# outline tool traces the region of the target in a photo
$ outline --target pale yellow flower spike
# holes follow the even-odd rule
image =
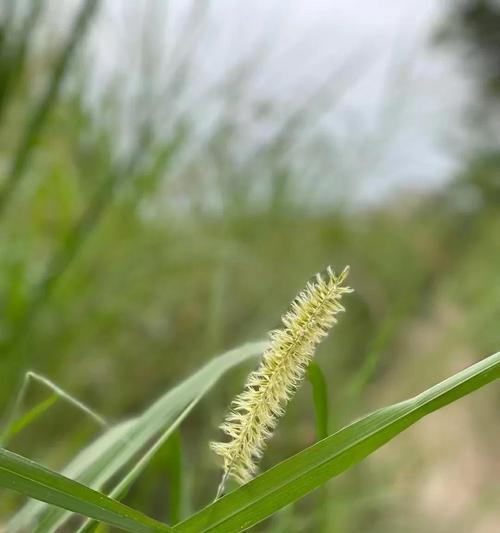
[[[309,282],[304,290],[298,294],[287,313],[282,318],[284,328],[271,331],[269,335],[271,341],[264,353],[259,367],[248,376],[243,392],[234,399],[225,421],[220,427],[231,439],[227,442],[210,442],[210,448],[224,459],[224,474],[216,497],[222,494],[226,480],[230,476],[242,483],[248,482],[257,472],[257,462],[261,457],[267,440],[271,437],[278,420],[284,413],[286,405],[300,384],[316,347],[327,334],[329,329],[337,322],[335,315],[345,309],[340,303],[342,295],[353,291],[343,284],[349,272],[348,266],[338,277],[329,266],[324,277],[318,274],[313,282]]]

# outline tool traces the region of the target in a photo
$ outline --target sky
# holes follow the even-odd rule
[[[252,65],[242,97],[244,105],[268,99],[290,112],[305,99],[313,102],[328,93],[314,128],[331,137],[335,148],[335,171],[354,202],[375,203],[401,191],[422,191],[445,184],[462,166],[465,139],[464,114],[473,96],[473,85],[464,73],[460,59],[450,46],[438,46],[433,39],[447,19],[447,3],[442,1],[354,0],[255,0],[251,2],[220,0],[196,4],[186,0],[141,0],[105,0],[88,49],[91,56],[95,99],[110,81],[119,77],[124,94],[144,83],[144,75],[138,68],[137,36],[142,32],[156,51],[148,81],[157,98],[175,70],[179,57],[190,56],[189,87],[174,105],[165,106],[169,114],[176,114],[172,107],[189,108],[201,118],[199,123],[210,124],[218,112],[210,90],[229,79],[240,65]],[[329,178],[326,172],[321,197],[328,198]]]

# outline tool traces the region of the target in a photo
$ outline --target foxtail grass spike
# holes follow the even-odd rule
[[[319,273],[294,300],[290,308],[282,318],[283,327],[269,332],[270,342],[264,353],[259,367],[248,376],[243,392],[234,399],[224,422],[220,427],[230,440],[226,442],[211,442],[210,446],[212,450],[223,458],[224,473],[216,498],[223,493],[226,480],[231,477],[242,484],[247,482],[257,473],[257,464],[263,453],[266,443],[271,437],[278,420],[285,412],[286,405],[302,382],[306,369],[314,354],[316,347],[327,335],[330,328],[337,322],[336,315],[345,309],[340,302],[342,295],[353,291],[343,284],[348,274],[348,266],[337,276],[329,266],[324,277]]]

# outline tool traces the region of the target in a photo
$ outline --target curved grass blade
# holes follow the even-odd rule
[[[102,494],[50,470],[36,463],[5,449],[0,449],[0,486],[83,515],[109,524],[130,532],[138,533],[170,532],[171,528]]]
[[[433,387],[410,399],[381,409],[358,420],[334,434],[279,464],[250,482],[213,503],[173,528],[179,533],[204,533],[208,532],[229,533],[246,530],[291,503],[358,463],[424,416],[447,405],[495,380],[500,378],[500,352],[465,369]]]
[[[177,419],[156,441],[140,459],[127,473],[123,479],[119,482],[109,494],[109,496],[115,499],[120,500],[125,497],[131,484],[135,481],[144,470],[154,456],[168,440],[171,435],[176,431],[181,423],[187,416],[198,402],[200,398],[198,397],[193,400]],[[96,521],[88,520],[78,529],[77,533],[90,533],[94,531],[98,525]],[[49,528],[42,522],[38,527],[35,533],[43,533],[47,531],[56,531],[61,522],[61,520],[57,525],[53,525]]]
[[[263,352],[266,342],[256,342],[243,345],[214,358],[197,372],[162,396],[138,417],[123,422],[112,427],[79,453],[61,473],[97,490],[101,490],[110,479],[117,475],[120,470],[130,463],[156,435],[167,431],[181,413],[191,402],[207,393],[224,373],[246,360]],[[8,531],[13,532],[31,530],[33,523],[42,523],[46,526],[43,531],[53,531],[68,518],[69,514],[65,511],[53,508],[49,509],[41,502],[29,502],[8,522]],[[119,479],[124,479],[126,475]]]
[[[70,394],[46,377],[33,371],[27,371],[24,377],[23,381],[13,405],[10,415],[7,419],[4,430],[0,435],[0,446],[7,447],[8,439],[42,414],[58,399],[62,399],[94,420],[99,426],[104,427],[108,426],[107,422],[98,413]],[[49,398],[46,402],[42,402],[31,410],[24,416],[18,419],[18,416],[27,393],[28,388],[31,383],[38,383],[42,385],[52,392],[56,397],[54,401]]]

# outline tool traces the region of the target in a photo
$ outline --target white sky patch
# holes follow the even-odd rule
[[[238,75],[242,80],[232,112],[245,127],[241,150],[251,158],[254,145],[265,143],[269,131],[254,123],[253,110],[264,102],[272,102],[285,118],[305,101],[317,109],[315,118],[304,131],[302,141],[319,136],[329,140],[331,149],[324,164],[309,181],[305,178],[296,186],[306,189],[314,200],[329,203],[342,196],[355,202],[374,203],[400,190],[425,190],[445,184],[461,166],[461,147],[466,136],[462,119],[473,90],[451,49],[432,45],[432,37],[446,15],[446,4],[440,1],[360,0],[256,0],[249,2],[214,0],[208,3],[183,0],[145,0],[134,2],[126,0],[103,0],[100,17],[95,25],[89,51],[92,67],[92,98],[97,102],[105,86],[118,78],[123,101],[142,91],[153,108],[161,136],[166,134],[162,128],[187,110],[198,123],[201,146],[211,134],[213,126],[227,110],[217,96],[217,87],[230,85]],[[147,77],[141,69],[141,49],[137,44],[146,40],[155,52],[148,58]],[[181,72],[189,82],[177,88],[171,82]]]

